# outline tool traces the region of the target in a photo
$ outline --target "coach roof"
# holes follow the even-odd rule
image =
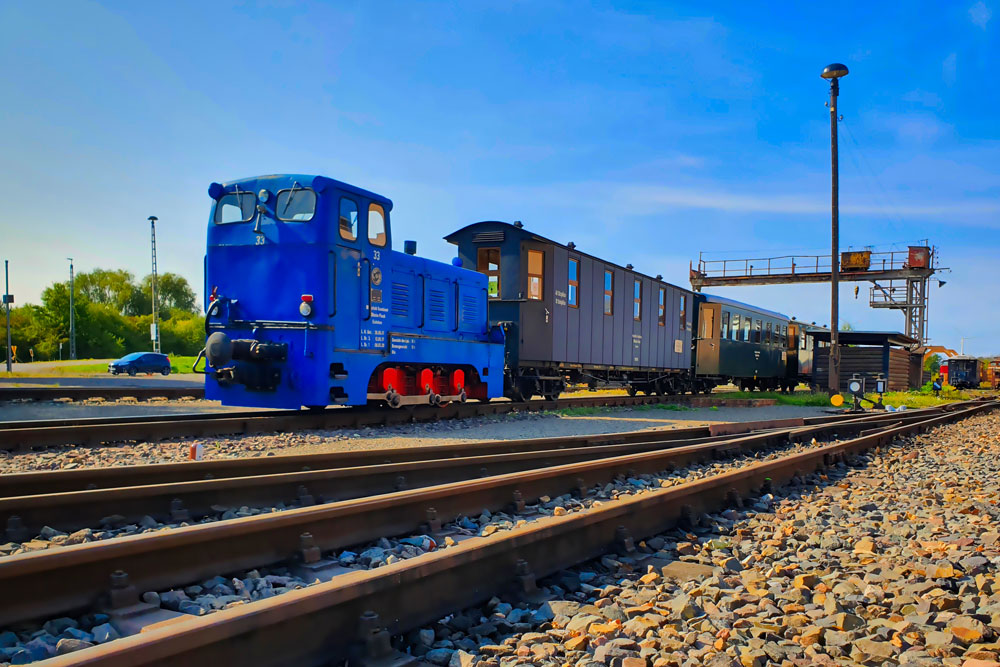
[[[608,260],[582,251],[577,247],[570,248],[566,245],[516,226],[510,223],[499,221],[481,221],[466,226],[444,237],[446,241],[457,245],[458,241],[456,237],[461,234],[471,231],[480,226],[503,226],[505,230],[517,235],[524,239],[532,240],[550,244],[561,247],[572,253],[590,258],[607,265],[615,267],[638,276],[688,292],[691,290],[643,273],[634,269],[627,268]]]

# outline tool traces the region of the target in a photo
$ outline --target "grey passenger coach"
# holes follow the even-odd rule
[[[569,384],[625,386],[633,396],[636,392],[667,394],[711,389],[711,383],[701,386],[692,375],[693,292],[635,271],[631,265],[623,267],[578,250],[572,242],[564,245],[525,230],[520,223],[491,222],[474,223],[445,237],[457,246],[462,266],[486,274],[490,323],[502,326],[506,333],[506,395],[521,401],[536,395],[554,398]]]

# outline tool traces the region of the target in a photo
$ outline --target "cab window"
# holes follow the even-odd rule
[[[370,243],[375,246],[385,246],[387,238],[386,231],[384,210],[382,206],[378,204],[373,203],[369,205],[368,218],[368,238]]]
[[[239,191],[226,194],[220,198],[215,209],[214,220],[215,224],[230,224],[250,221],[255,215],[256,196],[250,192]]]
[[[340,237],[349,241],[357,241],[358,207],[355,201],[345,197],[340,199],[339,227],[340,233]]]
[[[534,300],[542,300],[543,291],[544,251],[528,250],[528,298]]]
[[[477,254],[477,271],[486,275],[488,280],[488,298],[499,298],[500,294],[500,248],[479,248]]]
[[[279,220],[302,222],[312,220],[315,212],[317,198],[315,192],[308,188],[293,188],[289,190],[282,190],[278,192],[276,202],[276,215]]]

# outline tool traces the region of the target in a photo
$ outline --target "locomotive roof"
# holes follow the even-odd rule
[[[247,184],[251,190],[255,191],[257,187],[268,182],[273,182],[273,189],[291,188],[294,183],[298,182],[300,186],[313,188],[317,193],[331,187],[369,199],[383,205],[387,211],[392,209],[392,201],[376,193],[322,175],[290,174],[273,174],[268,175],[249,177],[220,183],[212,183],[209,188],[209,196],[217,200],[224,192],[231,192],[234,186]]]
[[[610,261],[582,251],[578,247],[570,248],[566,245],[509,223],[501,221],[480,221],[459,229],[444,237],[445,240],[457,245],[456,236],[481,225],[501,225],[518,235],[564,248],[568,251],[593,259],[620,269],[687,292],[692,292],[689,288],[681,287],[677,285],[633,269],[629,269]]]
[[[705,293],[706,302],[715,303],[719,303],[749,310],[765,315],[779,319],[790,320],[788,316],[778,312],[765,309],[751,304]]]

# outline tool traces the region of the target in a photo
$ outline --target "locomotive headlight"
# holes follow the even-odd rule
[[[301,302],[299,308],[300,314],[304,317],[310,317],[313,312],[313,305],[312,307],[313,297],[311,294],[303,294],[301,297]]]
[[[261,189],[258,194],[258,198],[260,202],[267,203],[269,196],[269,192],[265,189]]]

